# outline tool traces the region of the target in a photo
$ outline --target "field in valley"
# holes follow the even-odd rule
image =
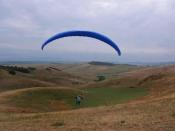
[[[68,64],[32,65],[16,65],[31,70],[27,73],[25,73],[15,70],[15,74],[10,74],[8,69],[0,68],[0,80],[1,84],[0,89],[0,130],[5,131],[17,130],[22,131],[24,130],[29,131],[37,130],[36,131],[68,130],[72,131],[91,130],[113,131],[117,130],[126,131],[144,130],[175,131],[175,66],[173,65],[168,66],[146,67],[142,67],[130,65],[109,65],[105,63],[96,63],[77,64]],[[82,95],[84,98],[80,106],[76,106],[74,98],[77,95]],[[104,76],[106,79],[98,80],[99,75]]]

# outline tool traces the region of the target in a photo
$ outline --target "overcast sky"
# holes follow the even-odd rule
[[[142,62],[175,61],[175,0],[85,0],[10,0],[0,0],[0,61],[23,60],[27,61],[30,60],[56,60],[64,61],[93,60],[127,62],[137,61]],[[101,42],[94,39],[77,37],[65,38],[54,42],[46,47],[44,51],[41,51],[40,47],[46,39],[55,34],[66,30],[90,30],[104,34],[109,37],[118,44],[122,52],[122,57],[117,56],[114,50],[109,46]]]

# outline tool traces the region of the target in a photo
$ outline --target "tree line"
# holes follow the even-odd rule
[[[16,71],[24,73],[30,73],[32,70],[36,70],[35,69],[34,67],[30,67],[24,68],[26,67],[12,66],[8,66],[0,65],[0,69],[3,69],[9,72],[9,74],[15,75],[16,73]]]

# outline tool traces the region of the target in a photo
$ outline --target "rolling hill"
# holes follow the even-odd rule
[[[92,81],[97,79],[98,74],[99,75],[102,75],[106,77],[107,78],[112,78],[117,76],[122,73],[130,71],[139,69],[144,67],[132,65],[122,64],[117,64],[102,62],[88,62],[90,63],[73,64],[62,64],[52,65],[68,73],[73,74]]]
[[[111,86],[120,87],[139,88],[146,88],[150,90],[153,98],[153,96],[155,97],[164,95],[168,94],[173,93],[175,92],[175,87],[174,89],[175,83],[175,65],[171,65],[169,66],[151,67],[146,68],[132,71],[124,73],[119,76],[109,80],[104,81],[87,85],[85,86],[90,87],[100,87]]]
[[[92,80],[87,80],[81,77],[81,72],[77,69],[86,69],[86,67],[91,67],[87,70],[93,69],[94,71],[99,68],[95,73],[84,72],[92,76],[96,76],[97,72],[103,71],[102,67],[108,70],[106,71],[112,70],[116,71],[116,65],[104,66],[105,65],[78,64],[76,69],[76,65],[65,65],[67,66],[61,65],[37,66],[37,70],[29,74],[17,72],[15,76],[19,79],[26,78],[31,82],[31,79],[49,83],[44,83],[46,87],[32,87],[32,83],[30,88],[23,88],[22,86],[18,89],[11,89],[0,92],[0,130],[7,131],[14,129],[18,129],[19,131],[28,130],[46,131],[63,130],[96,130],[103,131],[107,130],[116,131],[114,130],[123,131],[127,130],[131,131],[140,130],[146,131],[150,130],[169,131],[174,131],[175,127],[175,65],[131,69],[129,72],[125,71],[103,81],[95,82]],[[73,97],[78,94],[81,94],[86,98],[80,107],[75,107]],[[11,81],[14,76],[9,74],[7,71],[0,69],[0,80],[7,77]],[[60,84],[60,82],[56,81],[60,75],[71,83],[64,83]],[[82,82],[82,83],[75,86],[71,81],[73,78]],[[76,71],[71,74],[69,70]],[[80,75],[75,76],[76,73]],[[50,72],[51,69],[54,72]],[[8,81],[5,82],[7,85]],[[52,79],[54,77],[57,79]]]
[[[48,66],[40,67],[42,66],[38,66],[34,67],[31,67],[36,69],[26,73],[14,70],[15,72],[15,74],[10,74],[8,69],[0,68],[0,83],[1,83],[0,87],[0,91],[10,90],[15,89],[25,88],[34,87],[40,87],[59,86],[72,86],[76,85],[76,86],[85,82],[83,78],[82,80],[80,77],[73,75],[70,74],[52,67]],[[24,66],[22,66],[26,69],[28,69]],[[10,72],[12,69],[14,68],[10,68]],[[12,67],[14,67],[13,65]],[[20,65],[19,67],[21,67]]]

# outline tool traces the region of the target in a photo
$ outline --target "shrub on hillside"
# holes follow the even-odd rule
[[[36,70],[36,68],[32,67],[28,67],[28,69],[32,71]]]
[[[0,66],[0,68],[6,70],[10,72],[15,72],[16,71],[24,73],[30,73],[30,70],[27,68],[15,66]]]
[[[16,72],[13,70],[9,70],[9,72],[8,70],[9,74],[14,75],[16,75]]]
[[[98,80],[96,81],[102,81],[106,79],[105,76],[101,75],[97,76]]]

